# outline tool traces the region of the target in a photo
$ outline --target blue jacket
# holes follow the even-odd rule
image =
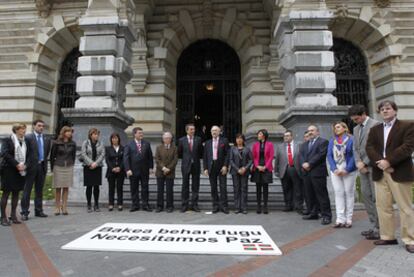
[[[344,139],[349,136],[349,140],[346,144],[345,155],[346,162],[346,166],[345,170],[349,173],[354,171],[357,169],[355,163],[353,152],[353,136],[348,135],[344,135],[343,138]],[[334,141],[335,137],[334,137],[329,140],[328,151],[327,156],[330,168],[330,171],[333,172],[337,169],[336,163],[334,159],[333,153]]]

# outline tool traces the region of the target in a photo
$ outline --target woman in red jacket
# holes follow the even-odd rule
[[[273,182],[272,174],[273,170],[274,147],[272,143],[267,141],[268,139],[268,132],[266,129],[262,129],[257,132],[257,138],[258,142],[255,143],[252,148],[253,159],[252,176],[251,181],[256,183],[257,199],[257,212],[258,214],[262,213],[261,198],[262,200],[262,190],[263,192],[263,213],[268,215],[268,185]]]

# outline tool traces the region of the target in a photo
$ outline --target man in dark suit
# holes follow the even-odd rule
[[[213,126],[211,129],[212,139],[206,141],[205,146],[203,160],[204,174],[209,177],[211,188],[211,192],[213,203],[213,213],[217,213],[221,209],[222,213],[228,214],[227,187],[227,180],[226,176],[228,168],[229,160],[229,144],[227,139],[223,137],[220,137],[220,128],[217,126]],[[219,179],[220,191],[220,197],[218,196],[217,183],[217,179]]]
[[[149,194],[148,186],[149,180],[149,174],[153,174],[153,156],[150,143],[144,140],[143,139],[143,128],[137,127],[132,130],[135,139],[131,141],[125,146],[124,153],[124,164],[126,173],[130,180],[131,193],[132,203],[131,212],[138,211],[140,207],[139,190],[139,184],[141,184],[141,189],[142,209],[151,213],[152,209],[148,202]]]
[[[285,207],[283,211],[292,211],[294,208],[299,214],[303,214],[303,184],[299,175],[300,173],[300,163],[298,162],[299,156],[299,146],[293,139],[293,135],[292,131],[288,130],[284,132],[284,143],[278,145],[276,149],[275,162],[275,175],[281,179],[283,192],[284,193]]]
[[[301,157],[304,181],[306,202],[309,215],[304,216],[303,219],[309,220],[310,219],[319,219],[318,212],[319,208],[322,216],[321,224],[326,225],[331,223],[332,216],[331,211],[329,195],[327,189],[327,181],[326,179],[328,175],[326,164],[327,149],[329,142],[325,139],[321,138],[318,127],[311,125],[308,128],[309,141],[302,148],[300,153]]]
[[[25,184],[21,200],[21,210],[22,220],[29,220],[30,196],[34,183],[35,193],[35,197],[34,201],[35,209],[35,217],[48,217],[43,211],[43,189],[48,166],[47,165],[51,144],[50,139],[44,136],[43,131],[44,131],[45,123],[41,120],[35,120],[32,125],[34,131],[30,134],[26,135],[27,140],[33,150],[29,152],[29,157],[27,173]]]
[[[366,151],[372,167],[372,177],[375,183],[376,189],[376,205],[378,214],[380,229],[380,239],[374,242],[375,245],[386,245],[399,244],[395,237],[395,232],[393,198],[397,204],[400,211],[401,231],[401,238],[409,253],[414,253],[414,211],[412,207],[412,199],[413,195],[412,188],[414,181],[414,170],[412,158],[412,154],[414,150],[414,122],[398,120],[397,115],[398,107],[393,101],[385,100],[378,105],[378,110],[385,123],[372,127],[369,133],[366,147]]]
[[[186,212],[189,208],[196,212],[200,212],[198,205],[199,190],[200,184],[200,176],[201,170],[200,161],[203,149],[201,137],[194,136],[195,132],[195,126],[192,124],[187,124],[185,128],[187,135],[179,139],[178,148],[178,156],[182,159],[181,168],[183,181],[182,188],[181,199],[182,197],[182,205],[181,212]],[[191,206],[189,206],[189,184],[190,174],[192,178],[191,190],[192,192],[191,202]]]

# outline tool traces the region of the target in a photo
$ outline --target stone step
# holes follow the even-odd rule
[[[269,185],[269,207],[279,209],[284,207],[282,187],[279,179],[275,177],[272,184]],[[211,189],[208,177],[204,175],[200,175],[199,203],[200,209],[211,209],[212,205],[211,198]],[[182,178],[180,160],[176,170],[176,177],[174,181],[174,204],[177,208],[181,206],[181,200]],[[250,208],[254,208],[256,205],[256,183],[248,182],[248,203]],[[152,176],[149,181],[149,199],[151,204],[155,206],[157,194],[156,178]],[[233,183],[230,173],[227,176],[227,187],[229,206],[233,207],[234,196],[233,195]],[[129,179],[126,179],[124,186],[124,199],[126,204],[130,204],[131,202]],[[191,191],[190,196],[191,198]]]

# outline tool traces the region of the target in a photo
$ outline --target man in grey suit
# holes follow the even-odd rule
[[[361,233],[362,235],[371,240],[379,240],[379,227],[378,216],[376,208],[375,187],[371,173],[372,169],[369,165],[370,161],[366,153],[366,144],[370,128],[380,123],[379,122],[369,117],[365,107],[361,105],[355,105],[350,108],[348,113],[353,122],[358,125],[353,128],[354,140],[353,148],[355,161],[359,172],[361,186],[361,190],[365,207],[369,217],[373,229],[370,229]]]
[[[284,143],[278,145],[276,149],[275,166],[275,175],[281,179],[285,203],[285,208],[282,210],[287,212],[295,209],[299,214],[303,214],[303,184],[300,175],[299,146],[293,139],[293,132],[287,129],[284,134]]]

